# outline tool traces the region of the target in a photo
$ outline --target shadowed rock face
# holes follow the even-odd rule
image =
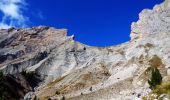
[[[26,73],[27,72],[24,72],[16,74],[11,75],[11,74],[4,75],[2,76],[0,72],[0,94],[1,100],[22,100],[26,93],[31,92],[29,91],[34,91],[34,88],[39,85],[40,81],[41,83],[42,81],[39,76],[32,72]]]
[[[8,75],[1,77],[0,83],[1,87],[0,89],[1,95],[5,96],[3,98],[5,99],[2,99],[2,96],[0,96],[2,100],[16,100],[16,99],[18,100],[23,99],[24,95],[30,91],[34,90],[33,89],[33,88],[22,74],[17,74],[13,75]]]
[[[24,99],[28,100],[37,98],[41,100],[52,99],[62,99],[63,97],[67,99],[78,100],[100,100],[98,99],[107,100],[113,99],[116,100],[121,100],[136,99],[141,98],[149,93],[152,90],[150,90],[147,82],[149,78],[150,74],[149,67],[157,67],[160,71],[163,77],[163,78],[168,77],[169,74],[167,74],[170,63],[170,42],[169,44],[170,38],[169,10],[169,1],[167,0],[161,4],[154,7],[153,10],[144,10],[140,15],[140,20],[132,25],[131,41],[117,46],[113,46],[105,48],[101,48],[88,46],[75,41],[74,40],[74,36],[66,36],[67,32],[65,29],[57,29],[46,27],[37,27],[21,29],[17,29],[13,28],[6,30],[0,29],[0,70],[2,70],[5,75],[12,75],[21,74],[27,76],[24,78],[31,88],[37,87],[27,94]],[[27,77],[33,75],[28,73],[34,73],[33,78]]]

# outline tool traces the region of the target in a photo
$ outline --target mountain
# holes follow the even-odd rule
[[[156,5],[152,10],[148,9],[143,10],[139,15],[139,21],[132,23],[131,39],[129,42],[114,46],[103,48],[88,46],[80,43],[74,40],[74,36],[67,36],[67,29],[58,29],[42,26],[30,28],[20,28],[0,29],[0,69],[3,73],[2,80],[8,88],[6,92],[9,93],[8,98],[3,98],[10,100],[20,99],[31,100],[103,100],[136,100],[140,99],[153,100],[149,98],[161,98],[165,99],[170,97],[169,92],[155,92],[161,85],[166,91],[170,91],[166,86],[170,86],[170,0],[165,0],[162,4]],[[152,80],[153,69],[157,69],[161,76],[161,84],[153,89],[151,89],[148,80]],[[17,96],[13,97],[10,89],[15,87]],[[11,81],[7,80],[7,77],[10,77]],[[14,82],[19,85],[13,86]]]

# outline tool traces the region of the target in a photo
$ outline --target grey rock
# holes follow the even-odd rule
[[[163,77],[167,76],[167,66],[170,66],[170,14],[170,0],[166,0],[161,4],[157,5],[151,10],[147,9],[142,11],[139,16],[139,21],[132,23],[131,41],[122,44],[117,46],[112,46],[104,48],[89,46],[85,45],[74,40],[74,36],[67,36],[67,29],[58,29],[47,27],[38,27],[18,29],[0,30],[0,70],[2,70],[4,74],[14,74],[19,73],[24,71],[29,72],[33,72],[40,76],[40,78],[44,80],[42,84],[37,87],[36,88],[34,93],[29,93],[25,96],[25,100],[28,98],[33,98],[32,94],[41,100],[47,97],[54,98],[60,98],[64,95],[65,98],[71,98],[74,100],[88,100],[86,99],[95,100],[123,100],[136,99],[141,98],[146,95],[152,91],[146,85],[149,78],[148,70],[152,65],[156,65],[159,69]],[[156,55],[159,59],[160,64],[154,64],[155,60],[153,59]],[[89,87],[93,87],[93,91],[89,91]]]

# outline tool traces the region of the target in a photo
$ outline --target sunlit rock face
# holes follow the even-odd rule
[[[64,29],[57,29],[46,27],[37,27],[21,29],[16,29],[12,28],[7,30],[0,29],[0,70],[2,70],[4,74],[15,74],[20,73],[24,71],[28,72],[33,72],[40,77],[43,81],[39,86],[34,89],[34,92],[30,92],[25,95],[24,99],[27,100],[38,98],[40,100],[52,99],[56,100],[65,98],[71,100],[135,100],[139,99],[148,94],[151,90],[149,89],[148,80],[150,77],[150,67],[157,67],[160,71],[164,79],[168,80],[167,77],[169,77],[170,57],[170,13],[169,0],[166,0],[163,4],[157,5],[151,10],[143,10],[140,14],[140,20],[132,24],[131,41],[122,44],[117,46],[113,46],[105,48],[101,48],[88,46],[75,41],[74,40],[74,36],[67,36],[67,31]]]
[[[132,23],[132,27],[131,38],[132,39],[139,37],[146,34],[154,34],[158,33],[162,32],[160,33],[165,33],[170,32],[170,26],[169,28],[170,24],[170,1],[168,0],[165,1],[165,2],[159,5],[157,5],[152,9],[154,10],[147,9],[143,10],[139,15],[139,20],[136,22]]]
[[[35,28],[19,29],[12,28],[5,30],[6,29],[1,29],[0,32],[0,69],[3,70],[4,74],[15,74],[23,71],[29,68],[30,72],[31,70],[35,71],[36,68],[33,69],[29,67],[39,64],[42,60],[48,60],[49,55],[52,50],[58,45],[63,42],[66,36],[66,30],[64,29],[60,29],[60,30],[47,27],[33,27]],[[40,65],[36,67],[38,68]]]

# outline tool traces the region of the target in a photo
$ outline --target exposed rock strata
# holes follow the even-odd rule
[[[38,98],[41,100],[50,99],[60,99],[64,98],[72,100],[124,100],[135,99],[141,98],[147,94],[151,91],[149,88],[147,81],[149,79],[150,73],[148,69],[153,66],[158,68],[162,74],[163,78],[168,77],[169,74],[170,60],[170,5],[169,0],[166,0],[163,4],[157,5],[151,10],[147,9],[142,11],[140,15],[140,20],[132,24],[131,41],[117,46],[113,46],[105,48],[100,48],[88,46],[75,41],[74,40],[74,36],[66,36],[67,31],[64,29],[57,29],[46,27],[38,27],[22,29],[16,29],[12,28],[7,30],[0,30],[0,69],[6,74],[13,74],[20,73],[24,71],[29,72],[35,72],[36,74],[41,76],[41,79],[44,79],[44,83],[39,86],[40,87],[35,88],[35,92],[31,92],[25,96],[25,99],[32,98]]]

